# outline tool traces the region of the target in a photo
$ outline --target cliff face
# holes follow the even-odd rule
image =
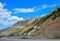
[[[52,38],[56,36],[60,36],[60,7],[56,8],[55,10],[48,14],[42,17],[31,18],[23,21],[21,21],[17,23],[3,31],[1,31],[0,35],[1,37],[6,36],[16,36],[23,35],[27,35],[35,37],[35,36],[39,37],[43,36],[41,37]]]

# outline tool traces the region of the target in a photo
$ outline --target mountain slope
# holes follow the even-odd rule
[[[44,17],[44,19],[42,19],[42,21],[43,23],[39,23],[39,24],[35,30],[35,31],[30,32],[29,35],[36,35],[34,36],[39,35],[40,35],[40,34],[44,36],[45,37],[49,38],[53,38],[59,36],[60,38],[60,7],[57,8],[57,9],[53,11],[49,14]],[[46,20],[47,21],[45,21],[45,20]],[[40,22],[41,22],[41,21],[40,20]],[[43,21],[44,21],[44,22],[43,22]]]
[[[60,7],[58,7],[50,13],[42,17],[31,18],[23,21],[21,21],[15,24],[7,29],[3,31],[1,31],[0,35],[1,37],[6,36],[15,36],[24,35],[28,35],[34,37],[39,36],[37,37],[41,37],[42,35],[42,37],[51,38],[56,36],[60,36]],[[53,33],[53,34],[52,35],[52,33]]]

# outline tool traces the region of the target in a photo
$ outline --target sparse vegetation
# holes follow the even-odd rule
[[[29,21],[29,19],[25,21],[21,21],[21,22],[19,22],[13,25],[11,28],[8,28],[0,33],[0,37],[3,37],[3,36],[15,36],[16,34],[18,37],[19,35],[24,35],[26,33],[28,34],[29,32],[31,32],[32,30],[37,29],[39,25],[43,24],[44,22],[47,21],[48,19],[51,19],[52,21],[55,20],[56,18],[60,17],[60,8],[57,8],[58,9],[51,12],[51,13],[46,15],[47,16],[39,17],[37,18],[33,22],[29,24],[30,21]],[[33,32],[33,36],[36,36],[42,34],[44,32],[44,29],[39,29],[39,30],[36,30]],[[60,39],[60,36],[55,36],[55,39]],[[29,21],[28,23],[27,21]],[[34,28],[36,26],[36,28]],[[31,19],[30,20],[31,20]],[[46,23],[47,24],[47,23]],[[42,27],[43,28],[43,27]]]
[[[54,40],[55,39],[60,39],[60,36],[55,36]]]

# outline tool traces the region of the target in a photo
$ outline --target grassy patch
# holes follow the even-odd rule
[[[55,36],[52,38],[48,38],[51,39],[60,39],[60,36]]]
[[[54,39],[60,39],[60,36],[55,36]]]

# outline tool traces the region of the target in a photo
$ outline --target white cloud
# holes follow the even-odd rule
[[[42,9],[44,9],[50,6],[46,5],[48,4],[43,4],[42,7]]]
[[[10,17],[12,12],[7,9],[4,9],[4,3],[3,5],[0,1],[0,19],[2,19]]]
[[[32,8],[15,8],[14,10],[15,12],[13,13],[23,13],[34,12],[34,9]]]
[[[52,4],[54,5],[49,6],[50,8],[58,5],[56,4]]]
[[[44,4],[42,5],[42,9],[50,8],[56,6],[57,4],[50,5]]]
[[[6,27],[10,26],[19,21],[25,20],[21,17],[22,18],[20,18],[16,16],[12,16],[11,13],[12,15],[12,11],[7,10],[9,9],[4,8],[4,4],[3,4],[0,2],[0,28],[3,28],[1,26],[6,26]]]
[[[44,4],[43,5],[35,6],[31,8],[14,8],[13,10],[15,14],[20,13],[26,13],[35,12],[39,12],[39,11],[47,8],[51,8],[57,5],[57,4],[50,5]]]
[[[21,17],[21,18],[16,17],[18,16],[13,16],[9,18],[8,18],[4,24],[7,25],[12,25],[19,21],[21,21],[25,19]]]
[[[42,17],[46,15],[47,14],[43,14],[39,17]]]
[[[12,12],[7,10],[8,9],[2,9],[4,8],[0,9],[0,18],[6,18],[10,17]]]
[[[16,16],[13,16],[8,19],[9,20],[16,20],[20,21],[24,20],[23,17],[20,18]]]
[[[0,8],[3,8],[4,6],[0,1]]]

